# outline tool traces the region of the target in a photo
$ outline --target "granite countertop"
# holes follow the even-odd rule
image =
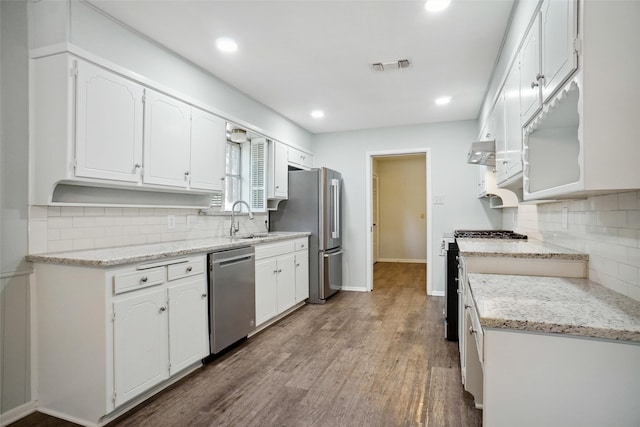
[[[552,259],[565,260],[588,261],[588,254],[556,246],[536,240],[482,239],[468,239],[460,238],[456,240],[462,256],[519,258],[534,259]]]
[[[310,232],[271,232],[269,233],[258,233],[252,234],[253,238],[243,238],[243,235],[234,238],[228,237],[219,237],[203,239],[175,241],[151,244],[107,248],[99,249],[27,255],[26,260],[35,263],[48,263],[94,267],[108,267],[139,262],[163,259],[178,256],[209,252],[253,245],[310,236]]]
[[[615,340],[640,342],[640,302],[634,300],[587,279],[479,274],[468,274],[469,283],[483,328],[503,328],[542,333],[554,333]]]

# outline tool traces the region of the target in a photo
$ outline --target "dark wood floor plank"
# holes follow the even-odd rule
[[[457,344],[444,340],[442,321],[443,298],[425,296],[426,268],[424,264],[376,263],[374,270],[374,291],[369,293],[341,292],[322,305],[307,305],[223,355],[115,421],[109,426],[290,426],[294,427],[359,426],[454,426],[475,427],[481,425],[481,412],[473,407],[473,400],[461,387]],[[38,414],[26,418],[11,427],[47,426],[67,427],[71,424]]]

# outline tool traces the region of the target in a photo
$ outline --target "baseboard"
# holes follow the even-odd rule
[[[0,414],[0,427],[4,427],[12,423],[33,413],[36,411],[36,402],[32,401],[21,405],[6,412]]]
[[[425,264],[427,263],[426,259],[405,259],[385,258],[380,258],[376,261],[378,262],[382,262],[401,263],[420,263]]]
[[[347,286],[345,286],[343,285],[341,289],[343,291],[363,292],[367,292],[367,291],[366,287]]]

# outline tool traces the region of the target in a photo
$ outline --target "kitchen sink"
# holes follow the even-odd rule
[[[243,240],[254,239],[264,238],[269,237],[270,233],[249,233],[251,234],[247,234],[235,236],[235,238]]]

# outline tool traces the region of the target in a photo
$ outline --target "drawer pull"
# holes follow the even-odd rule
[[[161,306],[160,309],[161,313],[162,312],[166,311],[167,307],[165,306]]]
[[[208,294],[204,293],[201,295],[203,299],[207,297],[207,295]]]
[[[192,266],[190,266],[186,268],[187,273],[188,272],[191,272],[192,270]]]
[[[143,281],[143,283],[148,281],[148,277],[147,276],[143,276],[140,280],[142,283]]]
[[[472,328],[474,327],[469,327],[469,333],[471,334],[475,334],[477,331]]]

